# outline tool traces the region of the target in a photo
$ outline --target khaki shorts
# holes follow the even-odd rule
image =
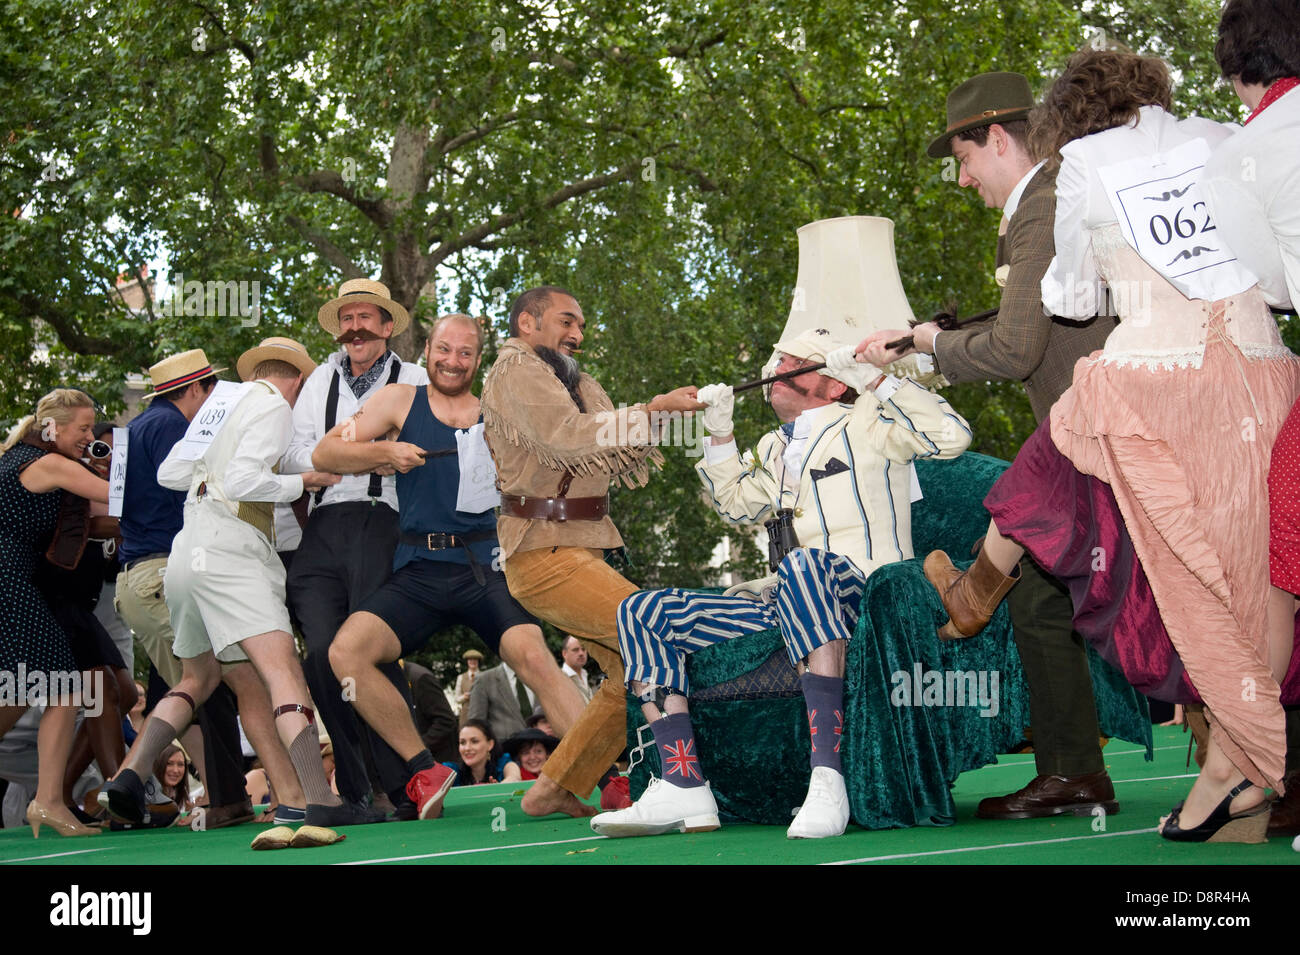
[[[129,570],[122,570],[117,577],[114,604],[115,610],[130,629],[159,674],[169,687],[175,687],[181,679],[182,665],[172,650],[174,636],[164,590],[164,577],[168,559],[160,557],[132,563]]]

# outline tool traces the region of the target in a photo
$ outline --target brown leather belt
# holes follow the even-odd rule
[[[526,519],[562,522],[573,520],[598,521],[609,514],[609,496],[578,498],[535,498],[502,494],[501,514]]]

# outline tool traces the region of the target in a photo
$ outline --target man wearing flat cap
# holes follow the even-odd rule
[[[315,364],[301,344],[287,338],[270,338],[241,355],[237,365],[245,386],[224,385],[210,398],[212,413],[202,412],[158,468],[159,484],[186,493],[184,523],[168,561],[168,605],[175,632],[174,652],[182,661],[182,679],[158,704],[114,780],[101,790],[101,801],[119,819],[138,823],[145,807],[142,776],[167,744],[186,729],[196,710],[223,678],[221,663],[235,664],[232,673],[251,663],[250,678],[265,685],[275,728],[270,738],[252,740],[264,762],[285,750],[294,776],[272,780],[282,800],[308,824],[296,834],[285,827],[259,835],[253,848],[328,844],[338,838],[328,827],[345,822],[338,797],[331,792],[321,764],[318,735],[285,604],[285,571],[274,549],[273,504],[295,500],[305,491],[336,483],[338,476],[313,472],[290,475],[277,473],[292,433],[292,405]]]
[[[1027,79],[1017,73],[986,73],[959,85],[947,98],[947,129],[930,144],[928,154],[936,158],[951,156],[960,162],[959,185],[976,189],[987,206],[1004,210],[997,241],[996,280],[1002,290],[997,318],[946,332],[929,322],[914,328],[915,349],[934,355],[939,369],[950,383],[990,380],[1021,380],[1038,423],[1070,385],[1076,361],[1101,348],[1116,323],[1107,315],[1077,323],[1044,313],[1040,283],[1054,255],[1055,175],[1033,160],[1027,145],[1027,118],[1034,103]],[[1067,591],[1026,556],[1007,598],[1016,640],[1029,686],[1037,775],[1027,787],[1008,796],[983,800],[976,813],[983,818],[1014,819],[1119,809],[1101,755],[1094,697],[1083,638],[1072,630],[1073,607]],[[900,354],[884,350],[884,343],[905,333],[888,330],[870,335],[860,346],[868,361],[889,362]],[[992,592],[1013,582],[988,564],[980,553],[968,579]],[[927,576],[942,594],[957,571],[940,551],[926,561]]]
[[[846,648],[855,626],[866,577],[883,565],[912,558],[909,463],[920,457],[952,458],[962,453],[970,442],[969,425],[942,399],[909,379],[898,379],[856,359],[852,346],[837,342],[826,329],[811,329],[776,345],[778,374],[825,361],[826,368],[774,382],[769,401],[783,425],[761,438],[754,453],[739,454],[732,430],[732,387],[712,384],[698,391],[708,438],[697,470],[717,514],[734,525],[761,525],[775,518],[788,519],[789,534],[769,559],[772,575],[715,595],[676,589],[640,592],[626,599],[618,610],[618,634],[629,692],[639,701],[653,734],[663,773],[631,808],[595,816],[592,830],[610,837],[718,829],[718,810],[700,765],[687,706],[686,655],[717,643],[776,628],[786,641],[789,661],[799,671],[809,719],[811,776],[807,797],[787,833],[790,838],[822,838],[843,834],[850,818],[840,759]]]
[[[398,541],[398,502],[393,473],[388,471],[344,475],[339,483],[312,495],[310,514],[288,578],[288,596],[307,648],[303,671],[335,747],[337,789],[359,823],[381,821],[384,815],[368,806],[372,787],[363,753],[369,749],[380,784],[401,813],[409,808],[403,793],[408,774],[393,750],[359,718],[329,664],[328,649],[346,618],[389,578]],[[390,382],[426,387],[429,376],[417,363],[401,361],[388,347],[390,338],[410,326],[409,314],[382,283],[363,278],[342,282],[338,296],[320,307],[317,321],[341,347],[308,377],[293,413],[293,439],[283,461],[286,474],[313,470],[312,452],[333,426],[359,413],[366,402]],[[395,661],[380,668],[410,705],[410,690]]]

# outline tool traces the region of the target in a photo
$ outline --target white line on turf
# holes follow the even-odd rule
[[[1157,832],[1156,826],[1144,829],[1120,831],[1050,839],[966,847],[910,853],[902,853],[820,863],[824,865],[846,865],[879,861],[887,861],[901,859],[1008,848],[1018,848],[1028,846],[1052,844],[1089,839],[1094,839]]]
[[[1152,781],[1160,781],[1190,778],[1196,778],[1197,774],[1186,773],[1177,775],[1150,777],[1131,779],[1114,779],[1113,783],[1117,784],[1122,783],[1130,783]]]
[[[405,856],[334,863],[338,865],[357,865],[387,863],[470,854],[490,852],[504,850],[539,847],[597,840],[603,840],[607,837],[595,836],[571,839],[466,849]]]
[[[98,852],[114,850],[119,847],[113,846],[106,846],[98,848],[78,850],[12,859],[0,860],[0,864],[32,861]]]

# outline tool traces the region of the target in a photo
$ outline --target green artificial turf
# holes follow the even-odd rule
[[[1033,756],[1006,756],[997,764],[961,776],[954,789],[959,821],[952,827],[869,832],[852,826],[842,838],[817,841],[787,841],[783,828],[736,824],[711,833],[616,840],[595,837],[586,821],[559,817],[529,819],[518,806],[525,783],[453,789],[447,797],[444,818],[433,821],[349,827],[344,843],[318,849],[253,852],[247,847],[260,828],[250,824],[216,831],[144,830],[65,840],[47,830],[35,841],[28,829],[0,830],[0,864],[97,865],[302,865],[352,863],[395,864],[801,864],[831,862],[922,865],[1041,864],[1087,865],[1100,864],[1294,864],[1300,860],[1287,837],[1260,846],[1172,844],[1150,830],[1191,785],[1192,773],[1185,765],[1186,737],[1174,729],[1155,728],[1155,762],[1145,762],[1138,746],[1114,740],[1104,752],[1122,810],[1109,818],[1078,817],[993,823],[973,818],[979,799],[1020,788],[1033,774]]]

